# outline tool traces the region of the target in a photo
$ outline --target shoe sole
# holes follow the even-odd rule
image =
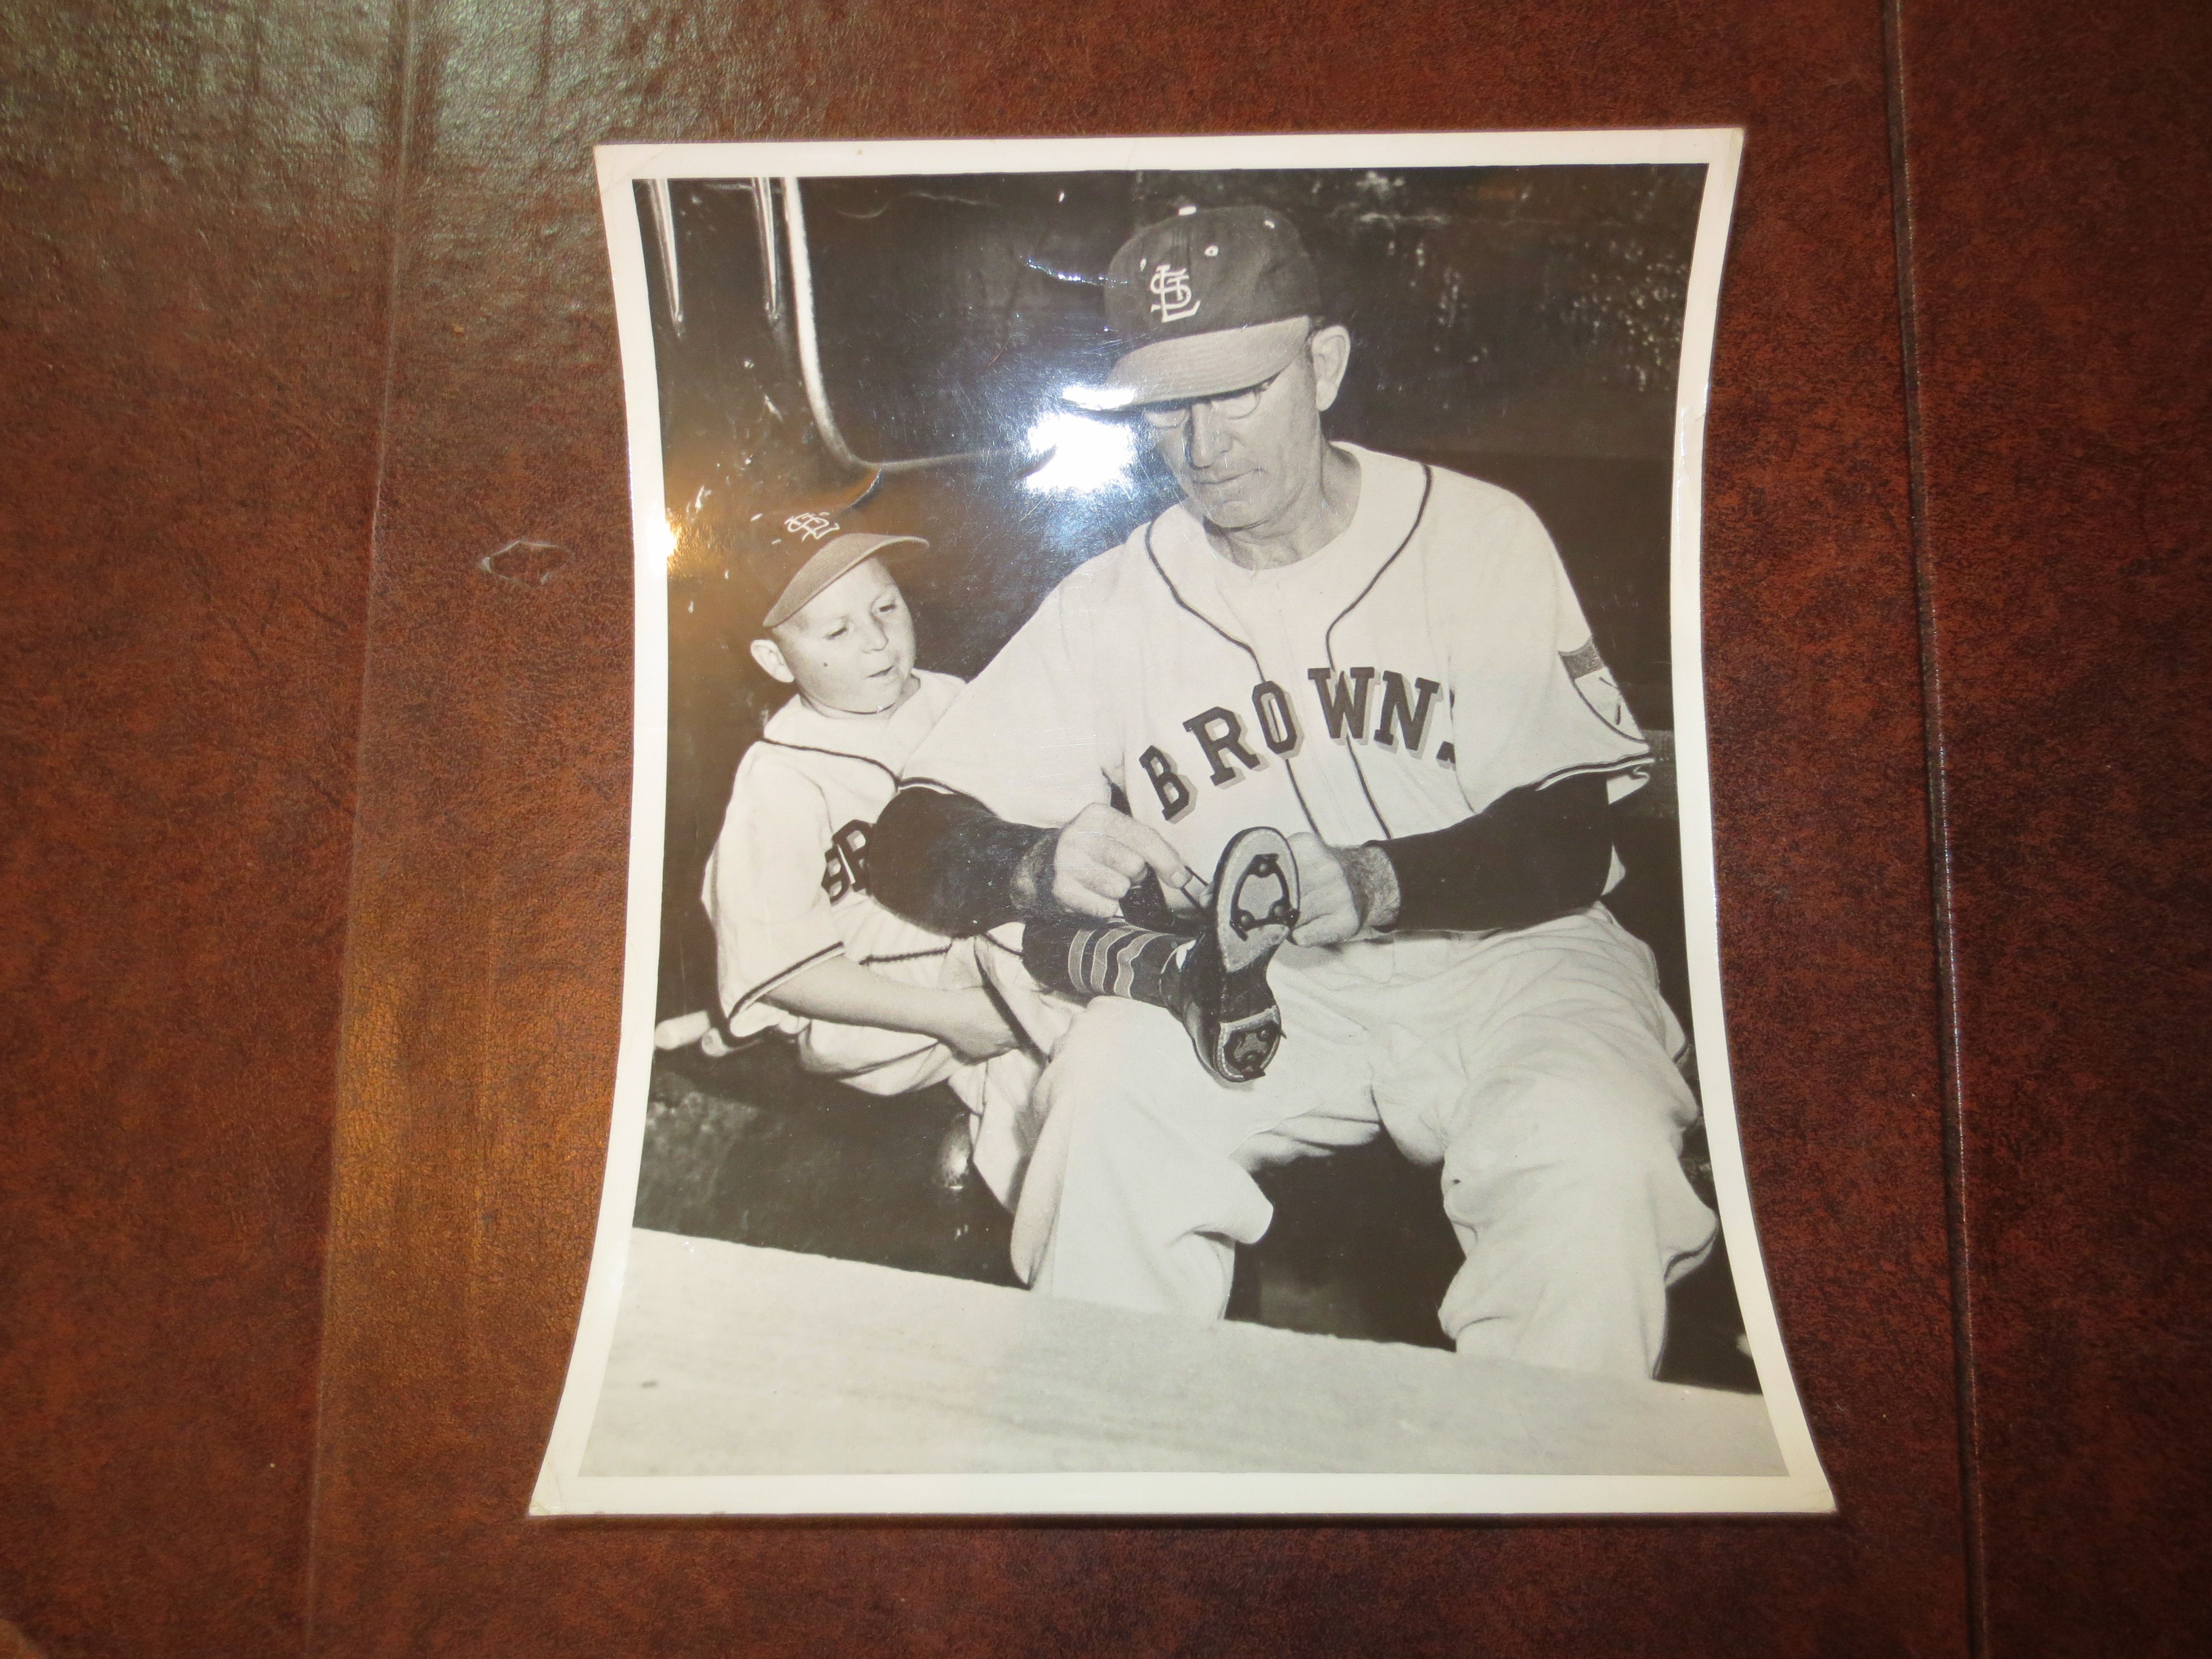
[[[1297,924],[1299,893],[1295,864],[1287,840],[1273,829],[1262,827],[1240,832],[1225,848],[1217,869],[1206,939],[1219,963],[1206,1005],[1189,1024],[1200,1059],[1215,1076],[1230,1084],[1251,1083],[1265,1073],[1281,1040],[1280,1016],[1266,977],[1268,963]]]
[[[1287,839],[1273,828],[1261,827],[1243,830],[1227,844],[1217,868],[1210,921],[1224,972],[1235,975],[1268,957],[1285,941],[1298,919],[1299,892],[1296,866]]]

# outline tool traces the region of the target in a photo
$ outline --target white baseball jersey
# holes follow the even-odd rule
[[[819,714],[795,697],[775,713],[739,763],[722,828],[706,870],[702,897],[716,938],[718,984],[723,1012],[733,1037],[774,1027],[796,1035],[810,1022],[763,1001],[765,994],[813,963],[841,951],[855,963],[918,983],[934,982],[925,969],[945,955],[951,942],[885,910],[866,890],[866,854],[868,832],[894,793],[900,769],[958,695],[963,683],[952,676],[917,670],[921,688],[894,711],[874,716],[835,717]]]
[[[1292,566],[1249,573],[1216,553],[1188,504],[1178,504],[1066,578],[939,721],[905,766],[905,779],[969,794],[1004,819],[1054,828],[1118,788],[1133,817],[1159,830],[1200,876],[1209,876],[1227,839],[1253,824],[1312,831],[1335,846],[1443,830],[1516,788],[1587,774],[1607,775],[1615,799],[1642,782],[1650,753],[1601,657],[1552,542],[1533,510],[1509,492],[1458,474],[1345,444],[1360,467],[1361,489],[1352,522],[1329,544]]]

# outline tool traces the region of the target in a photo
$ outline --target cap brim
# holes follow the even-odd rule
[[[906,544],[926,550],[929,543],[913,535],[855,532],[837,537],[821,548],[793,578],[763,620],[763,628],[778,627],[854,568],[893,546]]]
[[[1310,332],[1310,319],[1302,315],[1247,326],[1158,341],[1125,354],[1115,362],[1103,387],[1071,387],[1063,396],[1081,406],[1103,410],[1127,409],[1149,404],[1184,402],[1246,389],[1271,379],[1294,360]]]

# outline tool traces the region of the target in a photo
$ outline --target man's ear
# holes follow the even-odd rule
[[[1322,411],[1331,408],[1339,392],[1348,365],[1351,341],[1348,331],[1341,325],[1334,325],[1317,330],[1308,342],[1314,376],[1316,409]]]
[[[757,663],[775,680],[787,684],[795,683],[795,677],[779,646],[770,638],[755,638],[750,644],[750,652]]]

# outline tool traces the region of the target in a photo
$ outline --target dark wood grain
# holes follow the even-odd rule
[[[426,6],[415,24],[393,421],[371,630],[317,1516],[315,1653],[1210,1651],[1963,1652],[1965,1636],[1916,636],[1880,16],[1837,3],[1723,16],[1668,6],[1221,7],[1127,3],[1040,15],[981,7],[635,7],[583,21],[520,8]],[[1751,131],[1743,199],[1723,303],[1711,443],[1708,589],[1726,960],[1748,1157],[1785,1330],[1844,1508],[1835,1522],[1391,1528],[553,1525],[523,1519],[584,1279],[612,1080],[629,759],[629,537],[612,313],[585,147],[605,139],[1741,123]],[[560,544],[569,557],[542,586],[499,582],[477,561],[514,537]]]
[[[2212,653],[2212,234],[2201,203],[2212,149],[2203,108],[2212,78],[2212,15],[2198,5],[2160,3],[2102,15],[2047,3],[1990,7],[1906,0],[1901,28],[1929,591],[1948,826],[1977,1461],[1990,1655],[2201,1653],[2212,1646],[2204,1518],[2212,1494],[2203,1409],[2207,1283],[2212,1281],[2204,1008],[2212,996],[2212,885],[2206,878],[2207,664]]]
[[[385,207],[396,106],[385,6],[9,7],[0,24],[0,1613],[53,1655],[294,1655],[301,1648],[327,1170],[388,258]]]

